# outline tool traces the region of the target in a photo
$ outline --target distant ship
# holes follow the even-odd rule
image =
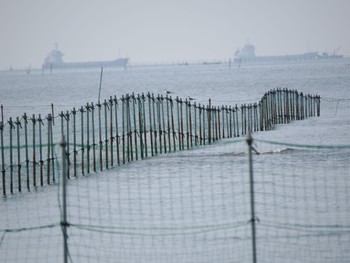
[[[333,54],[324,53],[320,54],[317,52],[309,52],[301,54],[291,55],[269,56],[256,56],[255,53],[255,49],[254,45],[248,43],[241,49],[236,50],[235,54],[234,55],[234,61],[238,63],[247,62],[272,62],[293,61],[306,60],[329,59],[336,59],[343,58],[343,55],[339,55]]]
[[[57,69],[78,68],[91,68],[112,67],[122,67],[126,68],[129,59],[127,58],[119,58],[115,60],[109,61],[104,61],[82,62],[70,62],[68,63],[64,62],[62,58],[64,54],[59,50],[58,50],[56,46],[56,49],[51,51],[46,57],[42,66],[42,69]]]

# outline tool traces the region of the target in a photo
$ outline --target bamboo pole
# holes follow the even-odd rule
[[[107,105],[107,100],[105,99],[103,104],[104,106],[104,122],[105,140],[105,168],[108,169],[109,169],[108,152],[109,145],[108,144],[108,128],[107,113],[108,103]]]
[[[176,134],[174,120],[173,105],[173,101],[171,97],[170,98],[170,102],[171,118],[172,131],[173,145],[173,149],[175,153],[176,150]]]
[[[189,110],[188,112],[189,106],[189,102],[186,98],[185,101],[185,106],[186,122],[186,135],[187,149],[189,149]]]
[[[10,117],[8,122],[9,124],[9,131],[10,139],[9,137],[10,147],[10,192],[12,195],[13,191],[13,144],[12,140],[13,135],[12,134],[13,124],[12,117]]]
[[[153,119],[154,135],[154,151],[156,156],[157,154],[157,130],[156,119],[155,115],[156,117],[155,104],[155,100],[153,92],[152,94],[152,103]]]
[[[91,102],[90,105],[91,112],[91,116],[92,134],[92,145],[93,163],[93,171],[95,172],[97,171],[96,166],[96,146],[95,129],[95,110],[95,106],[93,102]]]
[[[82,105],[80,109],[80,114],[81,132],[81,169],[82,175],[85,175],[85,172],[84,165],[85,167],[84,156],[85,149],[84,144],[84,109]]]
[[[168,145],[169,149],[168,150],[170,154],[171,151],[171,127],[170,123],[171,123],[170,119],[169,104],[169,99],[167,94],[166,97],[166,101],[167,117],[167,129],[168,141]]]
[[[125,99],[123,94],[121,99],[122,103],[122,161],[124,165],[126,161],[125,154]]]
[[[144,112],[142,105],[142,99],[138,93],[137,97],[138,111],[138,123],[139,131],[140,147],[140,151],[141,159],[144,159],[144,146],[143,137],[144,133],[143,128],[143,110]]]
[[[69,137],[70,132],[69,128],[70,116],[69,111],[67,111],[65,116],[66,122],[66,144],[67,142],[66,150],[67,168],[67,178],[70,179],[70,146],[70,135]],[[49,180],[49,175],[48,178]]]
[[[112,96],[110,96],[109,103],[109,108],[110,106],[109,113],[110,113],[109,116],[110,117],[109,124],[109,131],[110,149],[110,164],[112,168],[114,164],[114,160],[113,151],[114,153],[113,146],[113,138],[114,140],[113,131],[113,100]]]
[[[98,127],[99,145],[99,163],[100,171],[104,170],[103,169],[103,148],[102,135],[101,112],[101,107],[100,100],[96,105],[98,108]]]
[[[130,98],[132,98],[133,112],[133,120],[134,132],[133,130],[134,136],[134,143],[135,155],[135,159],[138,160],[138,148],[137,137],[137,133],[136,116],[136,110],[135,101],[136,99],[134,93],[132,93],[132,97]]]
[[[28,119],[26,113],[24,113],[23,117],[24,121],[25,139],[25,154],[26,158],[25,163],[26,161],[26,180],[27,190],[30,191],[30,185],[29,164],[29,160],[28,143]],[[1,123],[0,125],[0,130],[1,128]]]
[[[76,140],[76,114],[77,112],[74,106],[72,111],[73,117],[73,161],[74,177],[78,176],[77,175],[77,157]]]
[[[42,143],[42,128],[43,124],[40,113],[38,118],[39,132],[39,156],[40,176],[40,185],[43,186],[43,165],[44,161],[43,160]],[[50,184],[49,181],[48,184]],[[62,117],[61,118],[62,120]]]
[[[149,122],[150,130],[150,134],[149,138],[150,136],[151,151],[151,155],[154,156],[153,143],[153,137],[152,120],[152,114],[151,110],[152,112],[151,101],[151,96],[149,92],[147,96],[148,97],[148,101],[149,115]]]
[[[160,101],[161,105],[161,109],[162,125],[163,141],[164,149],[164,153],[167,153],[166,135],[165,121],[164,104],[164,98],[161,94],[161,99]]]
[[[18,191],[21,192],[21,162],[20,145],[20,137],[19,128],[23,128],[21,126],[21,122],[19,121],[19,117],[17,117],[16,120],[15,125],[16,123],[17,139],[17,167],[18,177]]]
[[[145,97],[144,93],[142,93],[141,100],[142,109],[143,117],[143,124],[144,140],[144,155],[147,159],[148,155],[147,138],[147,131],[146,116],[145,101]]]
[[[113,100],[114,102],[115,118],[116,136],[115,134],[116,140],[116,146],[117,160],[117,164],[120,165],[120,160],[119,143],[119,134],[118,117],[118,101],[116,96],[115,95]]]
[[[51,157],[50,159],[51,149],[49,148],[54,147],[51,144],[51,133],[52,128],[51,126],[52,118],[51,114],[48,114],[47,119],[47,142],[48,146],[47,153],[47,167],[46,171],[47,177],[47,181],[49,181],[50,175],[50,163]]]
[[[6,185],[5,168],[4,151],[4,140],[3,136],[4,128],[3,108],[3,106],[2,104],[0,108],[1,110],[1,116],[0,129],[0,133],[1,151],[1,165],[2,181],[3,195],[6,195]]]
[[[86,111],[86,151],[87,149],[86,154],[87,172],[89,175],[90,173],[90,113],[90,108],[91,110],[89,103],[87,103],[85,107]],[[67,145],[69,145],[68,142]],[[69,169],[68,170],[69,172]]]

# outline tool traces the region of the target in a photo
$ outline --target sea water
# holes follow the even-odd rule
[[[197,103],[206,104],[210,98],[214,106],[257,102],[267,90],[279,88],[287,88],[321,96],[321,116],[276,126],[274,130],[253,134],[255,152],[253,156],[254,188],[257,257],[259,262],[347,262],[349,258],[350,234],[349,164],[350,158],[350,143],[350,74],[349,59],[307,62],[243,64],[239,67],[223,63],[210,65],[166,65],[130,67],[126,70],[104,69],[100,95],[102,100],[112,95],[151,93],[164,95],[166,89],[179,98],[194,97]],[[73,262],[252,262],[251,201],[248,162],[248,148],[244,137],[221,140],[213,145],[197,147],[191,150],[167,154],[132,163],[87,176],[75,178],[68,182],[68,237],[69,253]],[[29,193],[24,192],[4,197],[0,204],[0,227],[1,231],[0,250],[4,262],[61,262],[63,257],[62,235],[60,227],[61,205],[61,186],[57,183],[51,186],[40,187]],[[97,102],[100,82],[100,69],[43,72],[34,70],[28,75],[23,72],[0,72],[0,101],[4,110],[4,118],[35,114],[45,115],[51,112],[51,102],[56,112],[69,110],[90,102]]]

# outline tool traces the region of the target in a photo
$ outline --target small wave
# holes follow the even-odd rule
[[[239,157],[246,156],[247,154],[247,152],[229,152],[225,153],[221,153],[220,156],[223,157],[232,157],[230,156]]]
[[[279,149],[274,149],[262,152],[258,152],[261,154],[287,154],[293,152],[297,151],[295,150],[297,149],[289,148],[281,148]]]
[[[260,151],[257,148],[259,156],[260,155],[264,155],[279,154],[288,154],[297,151],[296,149],[290,148],[281,148],[279,149],[273,149],[265,151]],[[248,152],[243,152],[232,152],[222,153],[218,155],[220,156],[225,157],[229,156],[228,157],[234,156],[235,157],[243,157],[248,155]],[[253,155],[257,153],[253,151]]]

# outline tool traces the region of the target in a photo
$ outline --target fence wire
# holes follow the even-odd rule
[[[204,148],[164,155],[104,171],[95,175],[72,178],[67,183],[68,262],[252,262],[250,194],[249,188],[248,149],[245,140],[233,138]],[[346,262],[350,256],[348,248],[350,244],[350,207],[349,202],[350,146],[340,146],[303,145],[255,139],[253,144],[256,151],[252,156],[254,173],[253,183],[255,192],[256,253],[258,262]],[[62,162],[57,158],[56,166],[57,184],[37,189],[35,193],[24,193],[3,198],[2,206],[0,250],[3,262],[63,262],[63,239],[61,230],[62,194],[60,182]]]

